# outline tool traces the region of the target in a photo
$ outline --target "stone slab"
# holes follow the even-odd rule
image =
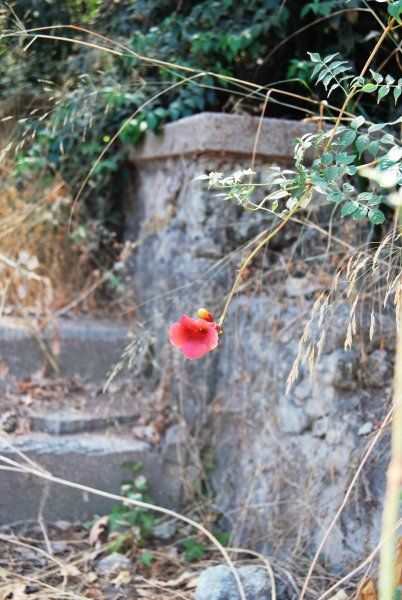
[[[37,433],[15,437],[0,438],[0,455],[22,462],[17,450],[24,453],[55,476],[105,491],[119,494],[122,479],[130,478],[131,472],[121,466],[126,461],[143,462],[141,473],[146,477],[150,487],[150,495],[158,505],[175,508],[179,507],[182,498],[181,469],[178,464],[177,437],[174,431],[170,431],[161,447],[157,449],[144,442],[135,440],[132,436],[96,434],[62,435],[56,436]],[[106,514],[114,502],[96,495],[89,494],[58,484],[47,484],[35,476],[0,470],[0,524],[4,524],[27,519],[36,519],[47,488],[49,494],[43,508],[43,517],[49,521],[64,520],[84,520],[96,514]]]
[[[261,118],[247,115],[239,115],[205,112],[200,114],[184,118],[173,123],[167,124],[159,135],[148,133],[141,145],[131,152],[131,160],[135,162],[196,154],[203,154],[216,153],[223,155],[240,156],[249,156],[253,154],[255,140]],[[257,156],[271,162],[287,164],[293,159],[293,142],[295,138],[314,131],[314,124],[283,119],[263,118],[262,125],[256,150]]]
[[[55,321],[53,325],[35,335],[35,325],[19,318],[3,317],[0,323],[0,360],[9,369],[9,373],[20,379],[30,376],[48,366],[52,371],[39,342],[39,337],[54,354],[62,375],[66,377],[78,375],[87,381],[104,380],[113,366],[119,361],[123,351],[127,344],[128,325],[96,320],[66,320],[62,319]],[[52,348],[56,346],[56,353]]]
[[[79,411],[62,411],[58,410],[54,413],[50,414],[39,413],[34,411],[29,411],[29,421],[31,431],[46,433],[53,435],[68,434],[72,434],[104,430],[112,426],[117,426],[128,425],[134,423],[138,420],[139,414],[137,411],[121,413],[107,411],[103,414],[96,415]]]

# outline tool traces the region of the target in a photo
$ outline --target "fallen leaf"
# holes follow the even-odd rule
[[[194,579],[194,572],[186,571],[179,576],[175,579],[172,579],[168,581],[161,581],[154,579],[150,579],[148,583],[156,585],[160,587],[177,587],[184,583]]]
[[[125,570],[122,570],[112,581],[112,582],[116,588],[119,588],[130,583],[131,579],[131,575],[129,571]]]
[[[369,579],[364,585],[359,595],[359,600],[378,600],[376,585],[374,580],[373,579]]]
[[[107,530],[109,522],[109,516],[104,516],[97,520],[91,528],[89,534],[89,542],[91,546],[95,546],[97,542],[101,541],[107,534]]]
[[[188,589],[195,589],[197,586],[200,578],[198,574],[197,576],[193,577],[186,582],[185,587]],[[337,600],[343,600],[338,598]]]

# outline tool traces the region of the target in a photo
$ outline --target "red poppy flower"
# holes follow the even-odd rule
[[[179,322],[172,324],[169,330],[169,335],[170,343],[181,350],[186,358],[193,360],[199,358],[217,347],[218,343],[218,335],[220,331],[220,326],[214,322],[212,316],[204,309],[200,309],[197,314],[205,318],[191,318],[184,314],[181,317]]]

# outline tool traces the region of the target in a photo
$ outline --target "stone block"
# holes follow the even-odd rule
[[[40,339],[53,354],[63,376],[68,377],[78,375],[89,381],[106,379],[109,372],[120,359],[123,351],[128,343],[128,326],[124,324],[117,324],[109,321],[89,320],[84,319],[75,321],[66,319],[59,319],[42,331],[35,333],[35,324],[21,319],[2,317],[0,325],[0,360],[9,370],[9,374],[21,379],[31,376],[46,367],[51,374],[52,369],[38,340]]]
[[[204,154],[214,153],[223,155],[252,157],[255,139],[260,122],[260,118],[250,116],[205,112],[200,114],[184,118],[171,124],[167,124],[159,135],[150,133],[144,139],[141,145],[131,153],[131,159],[136,162],[147,160],[164,159],[192,154]],[[267,161],[288,164],[293,156],[293,143],[294,139],[312,131],[311,124],[297,121],[269,118],[263,120],[256,153]]]
[[[149,444],[134,439],[128,435],[84,433],[75,435],[52,435],[35,433],[13,437],[0,438],[0,455],[22,462],[16,451],[22,452],[53,475],[77,483],[81,483],[100,490],[119,494],[122,480],[130,477],[130,472],[121,465],[126,461],[143,463],[142,473],[146,478],[150,487],[149,493],[156,503],[166,507],[178,507],[182,499],[183,490],[180,477],[184,471],[181,467],[177,447],[177,438],[173,435],[158,448],[152,448]],[[43,517],[49,521],[64,520],[84,520],[96,514],[102,515],[108,512],[114,501],[57,484],[49,484],[35,476],[0,470],[0,523],[4,524],[26,519],[37,519],[42,500],[48,495],[43,508]]]

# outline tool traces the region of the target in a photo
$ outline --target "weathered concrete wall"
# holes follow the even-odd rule
[[[285,383],[297,353],[298,342],[316,297],[324,288],[331,273],[299,273],[289,278],[286,249],[293,248],[298,232],[296,224],[289,225],[249,273],[249,284],[239,293],[230,310],[220,348],[197,362],[187,363],[167,343],[167,326],[185,312],[192,315],[202,305],[218,316],[242,256],[244,243],[273,222],[269,214],[248,212],[223,202],[201,182],[192,182],[195,176],[212,171],[229,172],[249,166],[258,124],[257,118],[203,114],[167,126],[160,137],[149,135],[141,148],[131,155],[137,183],[127,194],[127,239],[143,239],[133,258],[133,281],[138,303],[137,319],[145,323],[162,373],[172,372],[170,388],[164,377],[164,392],[187,422],[190,445],[195,449],[201,440],[214,451],[212,482],[216,506],[229,520],[237,542],[289,557],[313,552],[341,501],[363,453],[385,413],[389,402],[394,326],[392,316],[383,315],[381,336],[375,335],[372,341],[360,339],[366,353],[364,365],[358,348],[347,353],[343,351],[349,308],[341,305],[329,321],[325,346],[313,378],[302,371],[289,395],[285,396]],[[337,569],[364,555],[377,543],[388,444],[386,436],[373,454],[325,551],[329,564]],[[257,152],[256,170],[261,173],[268,164],[291,164],[293,138],[312,130],[313,125],[265,119]],[[323,254],[328,241],[315,230],[306,233],[304,243],[322,244]],[[266,276],[277,271],[282,274],[266,283]]]

